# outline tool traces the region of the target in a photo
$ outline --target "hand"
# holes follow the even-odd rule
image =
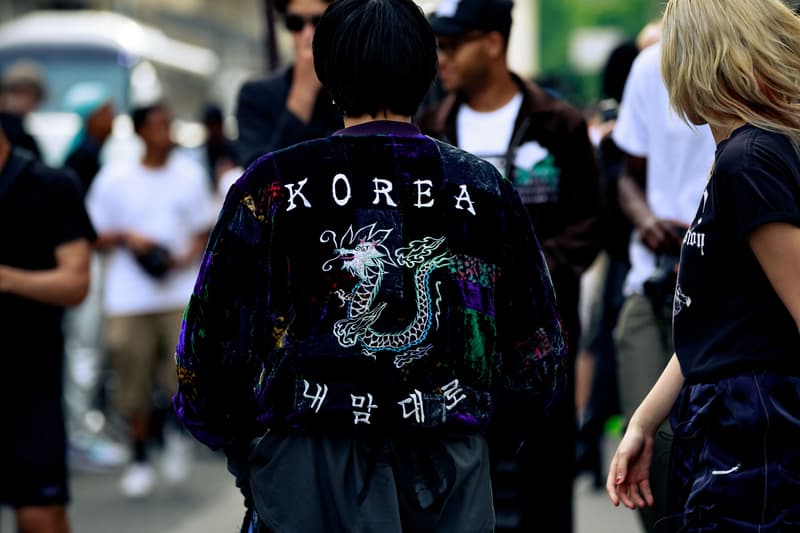
[[[189,253],[174,257],[169,264],[169,268],[178,270],[190,267],[194,265],[198,258],[198,255],[193,253]]]
[[[688,229],[688,226],[680,221],[650,217],[639,225],[638,229],[642,242],[652,251],[656,253],[667,253],[673,255],[677,255],[680,251],[682,239],[675,228]]]
[[[637,426],[630,425],[618,447],[612,460],[607,478],[606,489],[612,502],[617,507],[621,501],[629,509],[642,508],[653,505],[654,501],[650,486],[649,479],[650,466],[653,458],[653,434],[648,435]]]
[[[10,285],[8,273],[10,267],[0,264],[0,293],[9,292],[11,288]]]
[[[311,40],[309,37],[308,42],[304,42],[297,47],[292,82],[286,105],[288,110],[294,114],[304,123],[310,123],[317,96],[322,86],[315,72],[313,60],[313,52],[311,46]]]
[[[123,245],[129,249],[135,254],[142,254],[148,251],[155,243],[154,241],[135,232],[129,231],[122,234],[121,241]]]

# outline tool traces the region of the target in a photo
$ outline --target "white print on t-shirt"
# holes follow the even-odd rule
[[[704,255],[705,233],[695,231],[690,229],[686,234],[683,241],[686,246],[695,247],[699,249],[702,255]]]
[[[707,189],[703,191],[702,203],[701,216],[698,217],[697,224],[701,224],[703,219],[702,214],[705,214],[704,213],[708,197],[708,193]]]
[[[677,316],[683,309],[691,306],[692,302],[692,298],[682,292],[680,285],[677,285],[676,287],[673,306],[673,316]]]
[[[705,233],[695,231],[695,229],[702,221],[706,206],[707,205],[708,193],[707,188],[703,193],[700,213],[693,228],[690,228],[685,235],[683,241],[684,245],[691,247],[695,247],[699,249],[703,257],[704,255],[705,237]]]

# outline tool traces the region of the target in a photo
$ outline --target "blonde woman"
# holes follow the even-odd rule
[[[664,14],[662,68],[673,106],[692,124],[709,124],[717,143],[714,165],[696,216],[684,238],[674,308],[674,340],[676,352],[654,387],[635,412],[610,465],[606,488],[613,503],[633,508],[653,505],[653,495],[648,481],[654,431],[669,414],[674,431],[672,479],[674,513],[661,522],[665,531],[800,531],[800,266],[800,20],[779,0],[669,0]]]

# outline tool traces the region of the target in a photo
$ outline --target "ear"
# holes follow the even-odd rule
[[[487,34],[487,50],[491,58],[498,59],[505,56],[506,52],[506,44],[501,33],[496,31],[493,31]]]

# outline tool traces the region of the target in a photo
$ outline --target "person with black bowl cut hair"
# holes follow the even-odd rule
[[[173,403],[180,418],[195,437],[213,449],[223,448],[249,510],[242,531],[321,532],[489,532],[495,527],[486,430],[499,409],[492,400],[500,391],[524,413],[539,409],[563,388],[565,345],[549,273],[525,208],[509,183],[490,164],[454,147],[422,135],[411,120],[437,72],[436,42],[424,14],[412,0],[336,0],[326,11],[315,30],[314,51],[316,73],[343,113],[346,127],[325,138],[302,143],[261,157],[231,189],[208,244],[203,267],[187,309],[176,356],[180,386]]]

